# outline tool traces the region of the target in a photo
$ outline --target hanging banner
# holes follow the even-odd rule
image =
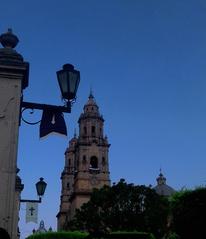
[[[50,134],[58,134],[62,135],[67,136],[67,131],[66,124],[65,122],[63,113],[61,111],[57,111],[49,110],[45,109],[47,110],[43,110],[42,119],[41,118],[40,129],[40,138],[42,138]]]
[[[37,223],[38,221],[38,203],[32,202],[27,202],[26,205],[26,223],[31,222]]]

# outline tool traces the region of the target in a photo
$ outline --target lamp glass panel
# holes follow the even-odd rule
[[[38,196],[43,196],[47,185],[44,181],[38,181],[40,182],[36,183],[36,188]]]
[[[67,72],[62,72],[59,76],[59,82],[61,89],[63,97],[65,93],[66,95],[68,92],[68,87],[67,76]]]
[[[70,90],[70,93],[75,94],[76,92],[75,93],[76,89],[77,75],[75,73],[71,72],[69,74]]]

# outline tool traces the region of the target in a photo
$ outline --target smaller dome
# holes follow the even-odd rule
[[[175,191],[174,189],[166,184],[166,179],[162,173],[160,169],[160,173],[156,180],[157,180],[157,186],[154,187],[154,191],[155,190],[157,194],[165,196],[169,196],[173,194]]]
[[[35,231],[38,233],[42,233],[47,232],[47,231],[45,227],[44,222],[45,221],[41,220],[39,226],[39,228]]]

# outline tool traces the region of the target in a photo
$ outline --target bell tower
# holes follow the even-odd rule
[[[69,229],[69,221],[73,218],[76,209],[81,207],[82,204],[88,202],[93,189],[102,187],[105,185],[110,185],[109,168],[108,153],[110,144],[109,144],[106,136],[104,136],[104,121],[103,116],[99,113],[99,108],[92,93],[90,93],[87,103],[84,105],[83,112],[80,116],[78,121],[79,125],[79,136],[74,135],[74,136],[70,141],[69,146],[66,150],[65,155],[65,166],[61,176],[62,184],[61,199],[60,210],[57,216],[58,220],[58,230]]]

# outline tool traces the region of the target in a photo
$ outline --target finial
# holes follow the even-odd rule
[[[74,130],[74,137],[75,139],[77,135],[76,132],[76,127]]]
[[[0,42],[4,48],[15,48],[19,41],[18,37],[15,35],[13,33],[11,27],[10,29],[9,27],[7,32],[0,35]]]
[[[160,166],[160,172],[159,176],[163,176],[162,169]]]
[[[92,99],[94,98],[93,93],[92,87],[90,85],[90,91],[89,98],[93,98]]]

